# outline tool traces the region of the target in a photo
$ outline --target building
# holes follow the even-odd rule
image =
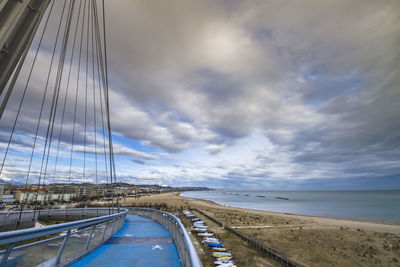
[[[75,186],[70,184],[55,184],[54,185],[50,185],[46,188],[53,194],[75,194]]]
[[[3,204],[11,205],[12,204],[15,202],[14,195],[7,195],[3,194],[2,196],[2,200]]]
[[[91,197],[92,193],[92,187],[88,186],[77,186],[75,190],[75,193],[76,199],[89,199]]]
[[[67,194],[68,193],[56,194],[52,193],[47,190],[39,190],[25,189],[21,189],[18,194],[15,195],[19,198],[16,199],[21,203],[32,203],[36,201],[39,202],[44,202],[44,203],[53,201],[56,202],[69,202],[75,198],[75,194],[71,193]]]
[[[40,190],[34,189],[19,189],[15,195],[16,200],[18,200],[20,204],[21,203],[32,203],[36,201],[38,201],[40,202],[44,200],[44,195],[49,192],[48,191],[43,189],[38,189]]]
[[[5,185],[4,184],[0,184],[0,201],[2,198],[3,194]]]
[[[41,190],[46,188],[46,185],[38,185],[32,184],[31,187],[32,190],[35,190],[40,189]]]
[[[68,193],[64,193],[62,194],[46,194],[44,198],[44,200],[48,202],[52,201],[59,202],[69,202],[75,198],[75,194]]]
[[[68,202],[72,201],[75,197],[75,194],[71,193],[64,193],[60,194],[46,194],[47,198],[45,196],[45,201],[47,200],[49,203],[49,201],[62,202]]]
[[[91,194],[91,198],[98,198],[105,197],[107,194],[107,190],[106,188],[102,188],[94,187],[92,190]]]

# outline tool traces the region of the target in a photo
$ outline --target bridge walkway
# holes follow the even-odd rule
[[[131,214],[126,215],[126,222],[123,228],[100,247],[72,265],[73,267],[84,266],[91,266],[95,267],[110,266],[154,266],[177,267],[181,266],[178,252],[171,235],[162,225],[149,218]]]

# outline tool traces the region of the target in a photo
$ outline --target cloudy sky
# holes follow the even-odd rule
[[[198,1],[114,0],[106,2],[107,31],[110,89],[111,119],[116,157],[117,180],[131,183],[153,183],[175,186],[197,186],[266,189],[383,189],[400,188],[400,1],[388,1],[234,1]],[[22,137],[33,131],[27,122],[20,127],[17,140],[21,141],[19,148],[23,151]],[[1,175],[15,180],[24,179],[9,161],[9,172]],[[78,136],[82,136],[82,127],[78,127]],[[44,61],[49,60],[49,55],[43,54]],[[2,135],[7,135],[4,125]],[[93,140],[94,134],[87,138]]]

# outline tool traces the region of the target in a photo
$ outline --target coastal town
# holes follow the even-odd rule
[[[87,184],[61,184],[33,185],[35,184],[26,185],[0,184],[0,196],[1,202],[0,207],[4,209],[11,209],[15,208],[20,204],[24,204],[31,205],[35,204],[40,205],[52,205],[81,202],[91,200],[108,201],[117,196],[123,198],[130,197],[137,198],[150,194],[154,194],[172,191],[177,189],[170,187],[164,187],[157,185],[133,185],[124,183],[112,184]]]

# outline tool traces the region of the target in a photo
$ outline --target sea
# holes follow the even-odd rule
[[[189,191],[181,193],[181,196],[186,197],[210,200],[222,205],[250,209],[276,212],[293,214],[317,216],[362,220],[384,221],[391,222],[400,222],[400,190],[383,190],[325,191],[270,191],[236,190],[209,190],[205,191]]]

